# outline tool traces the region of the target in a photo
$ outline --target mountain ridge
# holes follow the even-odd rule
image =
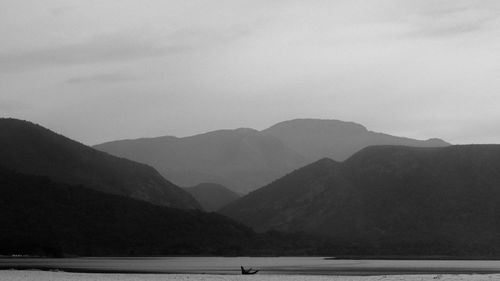
[[[222,249],[252,236],[252,230],[221,215],[204,213],[197,210],[184,210],[156,205],[143,201],[119,195],[105,193],[79,185],[77,186],[54,182],[47,177],[23,174],[0,167],[0,219],[3,229],[0,233],[0,254],[33,254],[59,256],[66,254],[73,255],[139,255],[150,254],[214,253],[217,247]],[[205,239],[200,239],[196,236],[202,231],[205,235]]]
[[[95,148],[115,155],[151,165],[159,170],[161,174],[181,186],[191,186],[205,182],[212,182],[224,185],[232,190],[245,193],[259,188],[297,168],[325,157],[341,161],[361,148],[374,144],[410,144],[418,146],[445,146],[449,144],[439,139],[431,139],[423,141],[372,132],[362,125],[352,122],[324,119],[295,119],[281,122],[261,131],[249,128],[227,129],[208,132],[180,138],[168,136],[153,138],[107,142],[94,146]]]
[[[181,138],[153,138],[146,141],[117,141],[94,146],[95,148],[118,156],[127,158],[151,165],[156,168],[165,176],[182,186],[191,186],[205,182],[211,182],[223,185],[234,191],[248,191],[256,188],[276,178],[295,167],[305,164],[304,158],[283,145],[281,141],[271,136],[263,136],[256,130],[243,128],[234,130],[219,130],[197,135]]]
[[[500,253],[500,247],[493,246],[500,242],[500,223],[497,219],[500,215],[500,159],[500,145],[458,145],[436,148],[427,148],[383,145],[367,147],[340,163],[330,161],[331,165],[325,165],[324,159],[297,170],[278,180],[241,198],[221,209],[220,213],[246,224],[259,231],[277,230],[282,231],[298,231],[326,235],[337,241],[356,244],[358,249],[365,249],[369,252],[391,254],[450,254],[454,255]],[[279,198],[274,202],[266,201],[270,198]]]
[[[354,153],[367,146],[380,145],[395,145],[418,146],[448,146],[448,143],[438,138],[432,138],[425,140],[412,139],[407,137],[396,136],[368,130],[365,126],[354,122],[349,122],[332,119],[294,119],[278,123],[262,131],[263,133],[271,135],[283,141],[286,145],[311,161],[315,161],[324,157],[328,157],[341,162]]]
[[[8,119],[2,118],[0,122],[0,166],[13,169],[23,173],[38,175],[44,175],[60,182],[71,184],[81,184],[100,191],[127,196],[161,205],[183,208],[200,208],[199,204],[191,195],[164,178],[154,169],[146,164],[138,163],[128,159],[118,157],[99,151],[31,122],[12,118]]]
[[[255,255],[259,256],[282,255],[296,256],[309,254],[324,255],[344,248],[319,237],[301,234],[289,234],[276,232],[256,233],[250,228],[229,218],[216,213],[208,213],[195,209],[186,210],[156,205],[143,201],[119,195],[105,193],[79,185],[72,185],[56,182],[45,176],[27,175],[0,166],[0,224],[3,228],[0,232],[0,255],[31,255],[44,257],[105,256],[138,256],[195,255],[216,256]]]

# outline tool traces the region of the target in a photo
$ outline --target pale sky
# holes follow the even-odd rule
[[[245,127],[263,129],[277,122],[298,118],[338,119],[363,124],[371,130],[420,139],[439,137],[453,143],[500,143],[500,1],[420,0],[349,0],[309,1],[253,0],[245,1],[135,0],[110,0],[52,1],[0,0],[0,116],[27,119],[89,145],[117,139],[167,135],[185,136],[217,129]]]

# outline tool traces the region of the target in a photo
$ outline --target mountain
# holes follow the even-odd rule
[[[279,177],[296,167],[306,164],[304,158],[288,148],[279,140],[271,136],[261,134],[260,132],[252,129],[238,129],[234,130],[221,130],[184,138],[164,137],[110,142],[95,146],[96,149],[121,157],[148,164],[154,167],[163,175],[179,185],[184,186],[191,186],[205,182],[212,182],[220,184],[237,191],[246,192],[257,188]]]
[[[305,119],[298,119],[279,123],[262,131],[250,129],[223,130],[182,138],[167,136],[163,137],[116,141],[95,145],[96,149],[121,157],[126,158],[153,166],[164,176],[180,186],[191,186],[205,182],[217,183],[239,192],[246,193],[271,182],[295,169],[324,157],[328,157],[340,161],[367,146],[382,144],[392,144],[423,147],[446,146],[450,144],[438,139],[432,139],[424,141],[392,136],[369,131],[360,124],[335,120]]]
[[[0,232],[0,255],[25,254],[47,256],[119,256],[184,255],[284,255],[325,254],[335,248],[322,238],[300,234],[286,234],[275,232],[257,234],[249,228],[228,218],[215,213],[205,213],[198,210],[186,210],[161,206],[123,196],[104,193],[80,185],[76,186],[55,182],[47,177],[22,174],[0,167],[0,224],[3,228]]]
[[[340,164],[333,160],[325,158],[293,172],[283,177],[264,187],[254,191],[222,208],[219,212],[242,222],[258,231],[277,230],[291,231],[300,230],[311,231],[310,227],[302,226],[305,224],[315,222],[304,217],[310,212],[308,209],[316,208],[315,200],[327,198],[321,196],[328,187],[323,182],[327,181],[339,166]],[[304,218],[301,224],[296,220]]]
[[[338,161],[342,161],[361,149],[369,146],[378,145],[396,145],[420,147],[441,147],[451,145],[439,139],[431,139],[423,141],[380,133],[370,131],[360,124],[335,120],[309,119],[296,119],[282,122],[262,131],[262,133],[273,136],[280,140],[287,146],[311,161],[315,161],[327,157]]]
[[[260,231],[270,230],[297,231],[327,235],[335,241],[351,246],[356,253],[384,254],[493,255],[500,255],[500,155],[500,145],[463,145],[437,148],[421,148],[397,146],[374,146],[363,149],[342,163],[329,159],[323,159],[295,171],[237,200],[223,208],[220,212]]]
[[[122,196],[104,193],[83,187],[53,182],[48,177],[24,175],[4,169],[0,169],[0,224],[2,228],[0,235],[0,254],[23,253],[34,253],[56,255],[65,254],[88,255],[129,255],[152,254],[207,253],[218,248],[224,248],[253,236],[253,230],[220,215],[203,213],[197,210],[184,210],[160,206]]]
[[[212,183],[203,183],[192,187],[186,188],[184,189],[187,191],[200,203],[203,209],[210,212],[217,210],[240,197],[241,196],[221,185]]]
[[[0,123],[0,165],[26,174],[45,175],[56,181],[71,184],[80,184],[96,190],[108,193],[127,196],[160,205],[181,208],[200,208],[198,202],[188,193],[179,187],[166,180],[152,167],[125,159],[116,157],[94,149],[55,133],[38,125],[22,120],[1,118]]]

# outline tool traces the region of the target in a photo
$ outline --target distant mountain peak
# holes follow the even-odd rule
[[[310,161],[314,161],[324,157],[328,157],[339,161],[343,161],[357,151],[365,147],[373,145],[400,145],[430,147],[431,146],[446,146],[450,144],[438,139],[433,139],[425,141],[396,136],[370,131],[362,125],[352,122],[347,122],[338,120],[318,119],[295,119],[282,122],[262,131],[265,134],[271,135],[279,139],[286,145],[300,154]]]
[[[327,157],[324,157],[308,165],[309,166],[314,165],[318,166],[323,165],[337,165],[341,162],[339,162]]]
[[[424,141],[432,146],[440,147],[443,146],[448,146],[451,144],[439,138],[430,138]]]
[[[255,133],[259,132],[258,130],[251,128],[238,128],[233,130],[236,132],[243,133]]]
[[[323,119],[305,118],[299,119],[294,119],[280,122],[264,130],[264,131],[287,127],[297,127],[321,129],[328,129],[334,127],[340,127],[349,128],[355,130],[363,131],[367,131],[366,127],[360,124],[353,122],[334,119]]]

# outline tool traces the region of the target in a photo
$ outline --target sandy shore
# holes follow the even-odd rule
[[[263,275],[265,274],[251,276],[233,275],[217,275],[195,274],[115,274],[81,273],[56,272],[32,270],[4,270],[0,272],[0,280],[5,281],[103,281],[163,281],[167,280],[180,281],[240,281],[252,280],[267,281],[298,281],[302,280],[307,281],[370,281],[375,280],[394,281],[398,280],[403,281],[450,280],[476,281],[483,280],[500,280],[500,274],[483,275],[475,274],[469,275],[465,274],[455,275],[448,274],[438,275],[434,274],[424,275],[398,275],[376,276],[338,276],[284,275]]]

